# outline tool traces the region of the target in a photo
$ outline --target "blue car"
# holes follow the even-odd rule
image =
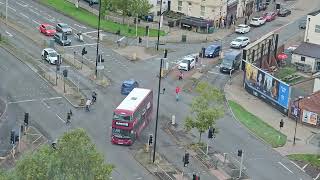
[[[219,52],[220,52],[222,48],[221,49],[221,45],[212,45],[208,46],[205,50],[205,57],[212,58],[213,58],[217,56],[219,56]]]
[[[127,80],[123,82],[121,88],[121,94],[126,95],[127,95],[135,88],[139,87],[139,85],[137,81],[133,80]]]

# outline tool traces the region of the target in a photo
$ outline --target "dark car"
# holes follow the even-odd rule
[[[71,44],[71,39],[68,39],[67,35],[63,35],[62,33],[56,33],[53,38],[54,38],[55,42],[56,42],[61,45],[64,46],[70,46]]]
[[[216,44],[208,46],[205,50],[205,57],[212,58],[217,57],[215,56],[219,56],[219,54],[222,48],[221,49],[221,45],[217,45]]]
[[[123,82],[121,88],[121,94],[126,95],[127,95],[135,88],[139,87],[139,83],[137,81],[133,80],[127,80]]]
[[[278,12],[278,16],[283,17],[285,17],[291,14],[291,10],[285,8],[281,8]]]
[[[303,21],[300,21],[299,25],[299,29],[306,29],[306,25],[307,21],[305,20],[301,20]]]

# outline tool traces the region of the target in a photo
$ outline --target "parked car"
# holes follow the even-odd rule
[[[291,10],[285,8],[281,8],[278,12],[278,16],[283,17],[285,17],[291,14]]]
[[[41,24],[39,27],[39,31],[45,35],[49,36],[53,36],[56,32],[55,28],[51,25],[49,24]]]
[[[265,24],[266,21],[267,20],[262,17],[255,17],[251,19],[250,24],[250,25],[255,26],[261,26],[261,25]]]
[[[218,45],[214,44],[209,46],[205,49],[205,57],[212,58],[217,57],[215,56],[219,56],[219,54],[222,48],[221,49],[221,45]]]
[[[69,45],[70,47],[71,43],[71,39],[70,38],[69,40],[67,36],[62,34],[63,33],[56,33],[54,36],[54,38],[55,42],[56,42],[62,46],[67,46]]]
[[[274,12],[266,12],[268,13],[264,13],[263,18],[268,22],[275,20],[276,16],[276,13]]]
[[[266,0],[266,5],[269,5],[271,0]]]
[[[301,20],[299,24],[299,29],[306,29],[306,26],[307,20]]]
[[[235,28],[235,32],[245,34],[243,33],[248,33],[250,30],[250,26],[244,24],[240,24]]]
[[[139,83],[136,81],[132,79],[131,80],[127,80],[123,81],[121,88],[121,94],[126,95],[127,95],[135,88],[139,87]]]
[[[195,58],[191,56],[187,56],[183,58],[182,61],[181,60],[178,66],[178,69],[181,70],[189,71],[190,70],[193,68],[195,68]]]
[[[232,48],[241,48],[246,46],[250,43],[250,39],[249,38],[244,36],[239,36],[241,37],[238,37],[231,42],[230,45]]]
[[[242,56],[241,51],[233,50],[229,50],[225,52],[224,53],[224,57],[222,63],[220,65],[220,72],[225,72],[230,73],[230,71],[235,72],[233,71],[239,69],[241,62]]]
[[[98,4],[99,2],[99,0],[84,0],[87,1],[89,4],[91,2],[95,4]]]
[[[71,27],[64,23],[58,23],[56,26],[56,31],[59,32],[64,33],[68,35],[72,34],[72,30]]]
[[[47,48],[43,49],[43,50],[41,54],[42,59],[45,60],[51,64],[56,64],[58,59],[58,55],[59,55],[54,49],[50,48]],[[62,63],[60,62],[59,62],[60,64]]]

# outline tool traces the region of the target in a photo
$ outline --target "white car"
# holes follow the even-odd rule
[[[246,46],[250,43],[250,39],[248,37],[240,36],[242,37],[238,37],[231,42],[230,45],[232,48],[241,48]]]
[[[42,59],[47,61],[51,64],[56,64],[56,63],[58,59],[59,54],[53,49],[51,48],[47,48],[43,49],[43,50],[41,54]],[[60,64],[62,63],[60,62],[59,62]]]
[[[195,67],[195,58],[192,56],[187,56],[185,57],[184,57],[182,61],[179,62],[178,68],[179,70],[183,70],[188,71]]]
[[[250,30],[250,26],[244,24],[240,24],[235,28],[235,32],[245,34],[243,33],[248,33]]]
[[[267,20],[262,17],[255,17],[251,19],[250,24],[250,25],[255,26],[261,26],[261,25],[265,24],[266,21]]]

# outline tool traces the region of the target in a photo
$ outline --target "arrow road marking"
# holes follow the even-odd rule
[[[281,165],[287,170],[291,173],[293,174],[293,173],[290,169],[280,162],[277,162]]]
[[[6,32],[10,38],[11,37],[13,36],[13,35],[7,31]]]

